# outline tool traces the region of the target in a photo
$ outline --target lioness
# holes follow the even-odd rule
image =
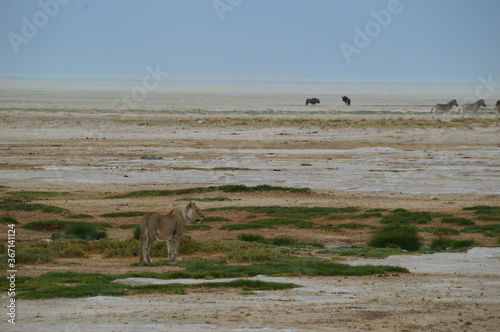
[[[143,216],[141,220],[141,241],[140,262],[152,262],[149,256],[154,239],[167,241],[168,250],[168,261],[176,261],[179,246],[184,232],[185,225],[193,221],[200,222],[204,216],[194,202],[189,202],[186,207],[173,210],[165,215],[161,215],[157,213],[148,213]]]

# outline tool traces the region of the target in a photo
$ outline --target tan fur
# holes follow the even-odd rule
[[[193,221],[200,222],[204,216],[194,202],[190,202],[186,207],[173,210],[165,215],[161,215],[155,212],[144,215],[141,220],[141,239],[140,262],[152,262],[149,256],[154,239],[163,240],[167,242],[168,250],[168,260],[172,262],[176,260],[180,244],[184,231],[185,225]]]

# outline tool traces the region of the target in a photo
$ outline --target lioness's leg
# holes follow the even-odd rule
[[[150,257],[150,254],[153,242],[154,242],[154,237],[150,239],[149,238],[147,245],[146,253],[145,254],[146,262],[151,263],[152,261]]]
[[[174,262],[177,258],[177,257],[179,250],[180,245],[182,237],[182,235],[176,235],[173,240],[174,254]]]
[[[173,239],[168,239],[170,240],[166,240],[167,244],[168,254],[168,261],[175,261],[175,259],[173,255],[174,254],[173,243]]]
[[[149,255],[154,238],[151,238],[147,228],[147,224],[145,221],[141,226],[141,239],[140,258],[140,262],[145,262],[150,263],[151,261]]]

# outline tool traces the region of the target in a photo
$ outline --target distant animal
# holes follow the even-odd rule
[[[342,100],[345,104],[345,105],[350,106],[351,104],[351,99],[346,96],[344,96],[343,95]]]
[[[459,110],[459,113],[462,112],[462,117],[464,117],[466,112],[471,112],[469,113],[477,114],[477,112],[480,107],[481,106],[486,107],[486,105],[484,99],[481,99],[471,104],[462,104]]]
[[[319,104],[320,104],[320,100],[317,98],[309,98],[307,99],[306,100],[305,106],[306,104],[306,106],[310,104],[314,105]]]
[[[203,215],[194,202],[189,202],[186,207],[174,209],[165,215],[161,215],[155,212],[146,214],[142,217],[140,226],[141,228],[141,237],[140,262],[151,262],[150,253],[152,245],[155,239],[159,240],[163,240],[167,242],[168,254],[168,261],[176,261],[180,244],[184,231],[185,225],[193,221],[199,222],[203,219]]]
[[[455,98],[446,104],[437,104],[431,109],[431,113],[435,112],[436,113],[449,113],[453,106],[457,106],[458,108],[458,104]]]
[[[500,114],[500,100],[497,100],[496,105],[495,103],[495,108],[497,113],[496,116],[499,116]]]

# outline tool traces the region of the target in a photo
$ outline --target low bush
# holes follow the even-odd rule
[[[92,225],[97,228],[101,229],[104,228],[108,228],[112,226],[110,223],[105,223],[101,222],[91,223],[79,221],[50,220],[41,220],[37,221],[30,222],[22,226],[22,228],[31,230],[44,231],[50,231],[61,230],[65,229],[68,225]]]
[[[142,216],[148,212],[140,211],[129,211],[127,212],[118,212],[102,214],[101,216],[103,217],[110,218],[130,217],[138,217]]]
[[[466,250],[473,247],[478,245],[478,244],[475,240],[471,239],[467,240],[455,240],[451,243],[450,248],[454,250],[460,249],[462,250]]]
[[[0,216],[0,223],[13,224],[17,224],[19,223],[15,218],[8,216]]]
[[[87,241],[96,240],[104,238],[107,238],[107,233],[104,231],[99,231],[95,225],[90,223],[77,223],[73,224],[70,224],[65,227],[63,231],[58,231],[54,233],[52,237],[55,239],[61,238],[78,239],[82,239]]]
[[[432,220],[432,214],[429,212],[414,212],[408,211],[404,209],[398,209],[391,211],[391,214],[384,216],[381,220],[381,224],[389,224],[393,223],[402,224],[426,224]]]
[[[500,224],[491,224],[487,225],[478,225],[474,226],[466,227],[459,231],[462,233],[482,233],[486,236],[494,237],[500,235]]]
[[[236,239],[240,241],[253,242],[263,243],[267,243],[267,241],[262,235],[249,233],[241,233],[237,235]]]
[[[448,249],[451,245],[451,244],[454,240],[450,238],[439,238],[434,240],[433,240],[430,246],[430,249],[436,251],[443,251]]]
[[[472,226],[476,225],[476,223],[470,219],[457,217],[445,217],[447,218],[442,218],[442,223],[452,223],[457,225],[466,226]]]
[[[380,248],[393,248],[397,247],[409,251],[417,251],[422,247],[422,242],[418,234],[418,230],[416,227],[412,226],[396,224],[391,224],[378,229],[376,234],[372,237],[368,243],[369,246]]]

